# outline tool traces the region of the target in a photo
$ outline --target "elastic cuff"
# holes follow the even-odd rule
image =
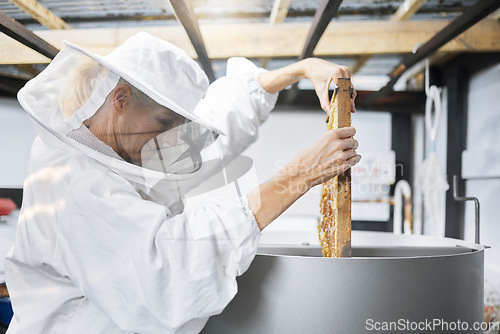
[[[253,223],[256,229],[259,234],[259,238],[261,234],[261,230],[260,229],[253,213],[249,207],[248,202],[248,198],[247,200],[246,196],[242,196],[244,197],[241,197],[241,205],[244,213]]]

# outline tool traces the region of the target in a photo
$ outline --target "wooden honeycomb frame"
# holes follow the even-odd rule
[[[322,251],[324,257],[351,257],[351,172],[349,168],[347,171],[340,175],[334,177],[322,185],[320,208],[321,217],[318,226],[319,238]],[[347,78],[339,78],[337,86],[331,100],[328,121],[328,130],[344,127],[351,126],[351,116],[350,103],[352,92],[351,80]]]

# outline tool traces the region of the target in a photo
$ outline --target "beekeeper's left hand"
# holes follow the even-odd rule
[[[351,73],[348,67],[342,66],[317,58],[308,58],[285,67],[275,70],[261,73],[259,80],[263,88],[270,93],[276,93],[282,90],[288,86],[297,82],[301,79],[306,78],[310,80],[314,87],[320,103],[323,110],[328,113],[330,104],[329,89],[332,80],[336,85],[339,78],[351,78]],[[355,113],[355,104],[354,102],[357,92],[354,89],[351,100],[351,111]]]
[[[332,80],[337,86],[339,78],[351,78],[351,72],[349,68],[342,66],[317,58],[308,58],[303,61],[305,70],[305,75],[312,83],[318,96],[322,109],[328,113],[330,104],[329,89]],[[354,89],[351,101],[351,111],[355,113],[355,106],[354,101],[357,93]]]

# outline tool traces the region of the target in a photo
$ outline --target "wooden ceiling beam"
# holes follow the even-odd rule
[[[427,40],[445,27],[451,21],[417,21],[395,22],[368,21],[364,22],[332,22],[325,32],[315,51],[315,55],[320,57],[389,54],[410,54],[417,43]],[[201,26],[209,55],[211,59],[224,59],[234,56],[242,56],[250,58],[271,57],[298,57],[310,26],[304,23],[286,23],[273,25],[263,24],[208,25]],[[36,34],[56,47],[61,47],[61,41],[66,40],[98,54],[105,55],[121,44],[130,36],[140,31],[145,31],[170,42],[184,50],[193,58],[198,57],[184,30],[181,26],[163,27],[117,28],[63,30],[49,30],[37,31]],[[491,52],[500,51],[500,21],[484,19],[438,50],[443,53],[476,52]],[[7,37],[0,34],[0,64],[49,63],[48,59],[42,56]]]
[[[420,91],[404,91],[406,92],[396,91],[392,92],[382,99],[378,100],[375,104],[369,105],[366,102],[366,98],[374,92],[358,90],[356,100],[356,107],[357,111],[379,111],[403,114],[410,114],[415,113],[420,114],[424,114],[426,96],[424,92]],[[291,104],[288,96],[292,92],[288,89],[281,92],[277,101],[277,111],[283,110],[290,111],[299,111],[303,112],[305,108],[309,109],[316,106],[316,111],[324,113],[319,103],[318,98],[314,90],[299,90],[296,94],[295,100]],[[331,91],[330,96],[332,95],[333,91]]]
[[[35,0],[8,0],[17,6],[31,16],[41,24],[51,29],[70,29],[69,25],[61,18]]]
[[[283,23],[288,13],[290,5],[290,0],[275,0],[273,4],[273,8],[272,8],[269,20],[270,25]],[[261,57],[260,62],[260,66],[263,68],[267,68],[270,57]]]
[[[0,96],[7,96],[14,97],[16,96],[18,91],[26,84],[27,80],[28,79],[14,78],[9,76],[5,76],[2,74],[0,74]]]
[[[323,0],[316,11],[302,51],[297,60],[302,60],[312,56],[317,45],[323,34],[337,12],[343,0]],[[298,82],[291,86],[290,93],[288,96],[288,100],[291,104],[295,100],[298,90]]]
[[[427,0],[405,0],[396,11],[390,19],[390,21],[397,22],[405,21],[409,20],[411,16],[419,10],[426,1]],[[362,56],[357,59],[356,63],[352,66],[351,71],[353,75],[359,71],[370,58],[370,56]]]
[[[395,21],[404,21],[408,20],[425,4],[426,0],[405,0],[391,17],[390,20]]]
[[[8,0],[14,4],[47,28],[56,30],[63,29],[70,29],[69,25],[61,18],[35,0]],[[22,71],[31,75],[34,76],[38,75],[41,72],[31,64],[17,64],[16,67]]]
[[[284,22],[285,18],[287,17],[290,5],[290,0],[274,0],[273,7],[270,14],[269,23],[272,24],[280,23]]]
[[[183,26],[198,56],[198,59],[211,83],[215,78],[215,77],[211,61],[208,55],[198,22],[197,21],[192,5],[191,0],[169,0],[172,6],[178,19]]]
[[[39,74],[41,72],[31,64],[17,64],[14,66],[20,70],[32,76],[33,77]]]
[[[427,42],[418,48],[416,52],[406,58],[396,69],[391,75],[391,78],[387,84],[378,91],[374,93],[367,99],[367,103],[373,103],[378,99],[383,97],[393,90],[393,87],[405,71],[431,55],[450,41],[458,36],[472,26],[496,10],[500,7],[500,0],[479,0],[462,14],[437,33]]]
[[[497,20],[500,20],[500,9],[498,9],[487,17],[490,19]]]
[[[368,60],[372,58],[372,56],[370,55],[360,55],[362,56],[358,56],[355,63],[351,66],[350,70],[352,75],[356,74],[365,64]]]
[[[11,18],[0,10],[0,31],[14,39],[19,42],[41,54],[48,58],[53,59],[59,50],[50,44],[16,21]],[[6,52],[7,54],[11,52],[9,48],[1,50]],[[16,64],[19,62],[10,62]],[[22,48],[26,51],[25,47]]]
[[[313,21],[305,42],[304,46],[300,55],[299,56],[299,60],[307,58],[312,56],[315,49],[320,39],[331,21],[336,14],[343,0],[323,0],[315,14]]]

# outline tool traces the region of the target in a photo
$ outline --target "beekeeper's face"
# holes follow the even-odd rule
[[[116,125],[114,133],[116,138],[117,146],[120,151],[122,158],[136,165],[142,165],[142,159],[145,158],[142,154],[143,149],[147,143],[153,141],[161,136],[163,143],[172,146],[176,146],[178,139],[178,133],[175,129],[187,122],[186,118],[176,113],[161,105],[147,101],[143,101],[139,98],[133,96],[133,92],[128,85],[123,84],[116,87],[113,93],[113,105],[115,113],[115,123]]]
[[[213,132],[201,125],[191,121],[147,97],[141,92],[125,84],[119,84],[112,93],[114,121],[113,139],[117,143],[116,148],[119,155],[127,161],[146,168],[165,173],[182,174],[188,174],[197,171],[202,165],[201,153],[204,148],[214,142],[215,137]]]

